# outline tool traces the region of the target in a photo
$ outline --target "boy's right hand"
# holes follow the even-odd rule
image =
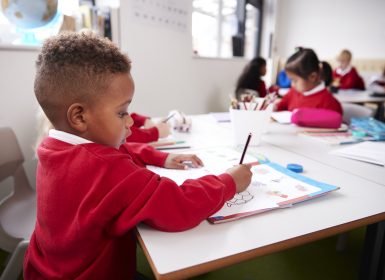
[[[159,134],[159,138],[163,138],[169,136],[170,134],[170,125],[168,123],[162,122],[160,122],[155,125],[157,127]]]
[[[232,176],[233,179],[236,185],[236,192],[238,193],[243,191],[250,185],[252,176],[251,168],[251,164],[241,164],[236,166],[235,166],[226,170],[226,174],[227,173]]]

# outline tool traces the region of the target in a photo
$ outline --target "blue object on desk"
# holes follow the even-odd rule
[[[353,135],[358,133],[364,133],[369,136],[370,136],[374,139],[371,140],[384,141],[385,141],[385,125],[384,123],[373,118],[365,117],[367,118],[352,118],[351,120],[350,127],[352,131]]]
[[[292,163],[291,163],[287,165],[287,169],[288,169],[296,173],[302,173],[303,171],[303,166],[298,164]]]

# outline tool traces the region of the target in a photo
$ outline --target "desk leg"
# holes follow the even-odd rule
[[[385,221],[381,222],[377,223],[367,226],[366,231],[365,238],[365,242],[363,250],[359,280],[385,280],[384,265],[385,267]]]
[[[382,102],[383,103],[378,103],[378,106],[376,112],[374,116],[375,119],[382,121],[384,121],[385,119],[384,115],[385,113],[384,103]]]

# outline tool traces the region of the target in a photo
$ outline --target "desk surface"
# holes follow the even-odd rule
[[[365,102],[380,103],[385,102],[385,96],[377,97],[371,96],[371,92],[367,91],[346,90],[341,90],[336,94],[334,95],[340,102],[345,103],[367,103]]]
[[[262,153],[272,161],[285,165],[291,162],[301,163],[305,168],[304,175],[322,181],[339,186],[340,190],[314,200],[301,203],[290,208],[276,210],[223,224],[212,225],[205,221],[193,229],[184,232],[174,233],[166,233],[152,229],[145,225],[138,225],[139,240],[147,255],[155,275],[159,279],[180,279],[189,277],[255,257],[279,251],[315,240],[340,233],[361,226],[384,220],[385,216],[385,205],[382,200],[385,195],[385,187],[373,181],[369,181],[361,174],[355,175],[310,157],[290,151],[290,144],[280,148],[277,142],[270,144],[265,141],[259,146],[250,148],[250,152]],[[209,145],[231,145],[231,128],[220,126],[209,116],[195,116],[193,120],[193,130],[191,134],[177,134],[176,138],[188,140],[194,147],[201,147]],[[278,141],[273,138],[267,141]],[[362,168],[367,164],[361,163]]]

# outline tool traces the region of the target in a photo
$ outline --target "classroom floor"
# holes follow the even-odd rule
[[[294,248],[281,252],[258,258],[202,275],[190,279],[192,280],[231,280],[278,280],[282,279],[287,280],[306,280],[310,279],[315,280],[351,280],[358,279],[358,275],[365,232],[365,228],[359,228],[348,233],[348,237],[346,249],[342,252],[336,252],[336,245],[338,236],[335,236]],[[138,249],[138,270],[147,276],[151,279],[155,279],[141,249]]]
[[[345,251],[341,252],[336,252],[336,245],[338,236],[335,236],[277,253],[255,259],[192,278],[190,280],[215,280],[219,279],[224,280],[275,280],[279,279],[290,280],[303,280],[307,279],[318,280],[351,280],[358,279],[358,273],[360,262],[362,246],[364,240],[365,228],[360,228],[349,232]],[[138,247],[137,258],[138,256],[138,270],[151,279],[155,279],[148,263],[143,254],[142,250]],[[0,249],[0,270],[3,271],[8,254]],[[24,279],[20,276],[19,280]]]

